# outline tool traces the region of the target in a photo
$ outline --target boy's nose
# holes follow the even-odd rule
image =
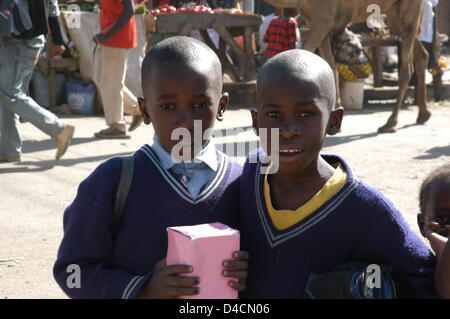
[[[300,128],[299,128],[297,123],[292,123],[292,121],[289,121],[284,123],[279,127],[279,131],[280,137],[286,140],[288,140],[300,135]]]
[[[184,112],[181,112],[177,118],[175,122],[176,126],[181,128],[185,128],[191,131],[194,129],[194,117],[192,113],[188,111]]]

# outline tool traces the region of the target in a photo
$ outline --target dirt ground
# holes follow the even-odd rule
[[[23,152],[22,163],[0,163],[0,298],[66,298],[52,277],[52,268],[62,235],[62,218],[65,207],[73,200],[79,183],[101,162],[114,155],[130,153],[152,139],[152,129],[148,126],[137,129],[129,140],[98,140],[92,137],[94,132],[105,126],[102,117],[65,117],[66,121],[76,125],[75,138],[66,155],[59,161],[53,160],[55,153],[54,142],[29,123],[22,124]],[[340,154],[347,159],[359,178],[378,189],[391,199],[413,228],[417,231],[415,220],[418,209],[418,192],[421,182],[431,170],[450,161],[450,101],[438,104],[431,102],[432,118],[425,126],[414,125],[418,109],[412,106],[401,111],[398,132],[394,134],[380,135],[376,133],[377,128],[386,122],[391,107],[372,106],[363,110],[346,112],[341,133],[327,139],[323,152]],[[233,128],[249,128],[251,121],[249,110],[235,109],[226,112],[224,121],[218,125],[218,129]],[[234,137],[217,138],[217,145],[256,140],[250,129]],[[244,158],[239,156],[238,161],[243,162]]]

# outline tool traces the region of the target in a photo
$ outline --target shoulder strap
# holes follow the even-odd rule
[[[122,160],[122,167],[121,174],[116,194],[113,219],[111,230],[114,240],[115,238],[121,222],[123,210],[125,206],[128,196],[130,188],[132,183],[134,170],[134,154],[129,156],[124,156]]]

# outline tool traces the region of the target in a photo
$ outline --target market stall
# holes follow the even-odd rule
[[[156,33],[166,37],[174,34],[183,35],[188,35],[194,30],[198,30],[204,40],[218,55],[225,69],[229,70],[238,81],[250,81],[254,79],[256,74],[256,67],[253,43],[253,36],[262,22],[261,16],[229,10],[224,10],[213,12],[180,12],[182,11],[162,13],[156,16]],[[218,47],[211,38],[209,30],[213,29],[219,36]],[[227,45],[232,50],[238,62],[235,64],[227,51]],[[240,36],[243,40],[242,43],[237,42]]]

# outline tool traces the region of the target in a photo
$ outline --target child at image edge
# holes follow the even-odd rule
[[[418,225],[423,236],[428,239],[433,250],[436,254],[437,262],[436,273],[435,277],[437,293],[438,297],[448,299],[450,298],[450,242],[448,239],[450,232],[450,165],[448,164],[437,168],[425,179],[421,187],[420,194],[420,207],[421,213],[417,215]]]

